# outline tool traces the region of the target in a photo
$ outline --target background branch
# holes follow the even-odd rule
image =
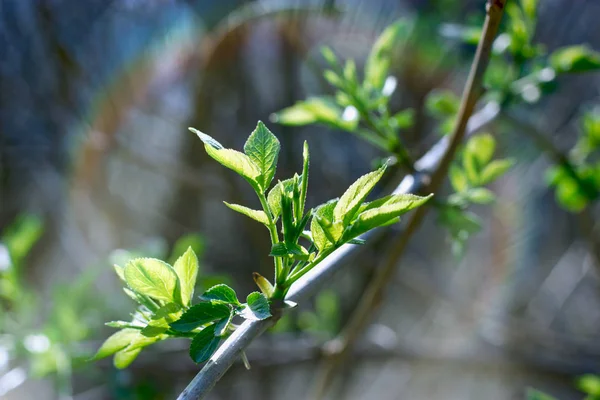
[[[356,310],[343,330],[339,338],[331,341],[327,349],[329,353],[321,372],[317,374],[318,380],[315,390],[315,399],[323,399],[332,381],[336,371],[343,361],[348,350],[363,331],[381,301],[383,291],[393,274],[397,263],[403,254],[409,241],[424,219],[430,207],[421,207],[414,212],[405,229],[398,239],[384,265],[375,272],[362,297]],[[480,94],[483,77],[488,65],[492,47],[503,13],[506,0],[489,0],[487,4],[487,14],[482,33],[465,87],[462,96],[456,124],[450,136],[449,142],[429,183],[425,188],[426,192],[437,193],[446,177],[448,170],[457,150],[467,131],[467,124],[473,112]]]

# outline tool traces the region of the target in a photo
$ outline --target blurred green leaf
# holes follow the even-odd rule
[[[591,396],[595,398],[600,397],[600,377],[596,375],[587,374],[580,377],[577,381],[577,387],[582,391]]]
[[[573,46],[565,47],[554,51],[550,56],[550,64],[557,72],[564,73],[574,73],[592,71],[600,69],[600,54],[586,45],[577,45]]]
[[[449,90],[444,90],[436,89],[429,93],[426,98],[426,107],[430,114],[437,117],[443,117],[454,116],[458,111],[460,103],[460,98],[451,91]]]
[[[401,19],[388,26],[378,38],[373,46],[365,64],[365,83],[369,84],[373,89],[381,90],[388,75],[391,63],[393,48],[397,46],[401,38],[407,38],[411,28],[410,24],[406,19]]]
[[[494,160],[485,166],[481,172],[480,177],[480,184],[484,185],[492,182],[498,178],[506,173],[515,163],[513,159],[503,159],[499,160]]]
[[[494,193],[489,190],[485,188],[472,188],[465,192],[465,196],[470,202],[478,204],[487,204],[492,203],[495,199]]]
[[[139,333],[139,330],[135,329],[131,329],[127,328],[116,332],[108,338],[104,342],[93,357],[92,360],[98,360],[114,354],[119,351],[127,347],[132,341]]]
[[[557,400],[557,399],[542,392],[531,388],[528,388],[526,394],[526,399],[529,400]]]
[[[449,170],[449,175],[450,181],[452,186],[456,192],[462,192],[468,189],[468,181],[462,169],[458,165],[452,164]]]
[[[43,231],[43,225],[41,219],[33,215],[24,214],[17,217],[13,223],[3,232],[2,239],[10,255],[12,266],[18,269],[29,252],[42,235]]]

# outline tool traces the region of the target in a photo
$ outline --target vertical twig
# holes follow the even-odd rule
[[[393,274],[397,263],[401,257],[412,235],[420,225],[428,211],[428,207],[421,207],[416,209],[405,230],[399,238],[384,265],[377,271],[362,297],[358,307],[350,319],[339,338],[332,342],[329,348],[330,354],[318,376],[318,380],[315,390],[315,399],[321,399],[325,396],[339,366],[344,359],[347,351],[362,332],[370,319],[381,297],[383,290]],[[448,169],[465,134],[469,119],[472,114],[480,94],[482,79],[489,62],[492,45],[502,17],[506,0],[488,0],[486,7],[487,14],[482,33],[463,93],[457,119],[457,123],[450,137],[449,143],[436,171],[432,174],[430,183],[425,189],[430,192],[437,192],[446,177]]]

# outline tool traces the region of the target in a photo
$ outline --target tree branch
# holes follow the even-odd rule
[[[180,395],[177,400],[198,400],[204,398],[250,343],[274,323],[271,319],[262,321],[246,321],[227,339]],[[291,286],[285,300],[299,302],[307,298],[315,292],[336,272],[346,265],[346,261],[355,256],[364,247],[346,244],[342,246]],[[393,193],[411,193],[420,190],[428,180],[428,176],[438,165],[449,144],[448,138],[444,137],[425,154],[415,165],[421,172],[414,175],[407,175],[395,189]],[[477,132],[497,117],[500,107],[495,103],[490,103],[470,118],[467,128],[468,134]],[[369,239],[384,233],[390,228],[386,227],[374,230],[360,238]]]
[[[314,399],[323,399],[332,381],[338,367],[343,361],[348,350],[360,335],[368,323],[379,303],[384,289],[395,271],[396,266],[412,236],[424,219],[430,207],[419,207],[414,212],[408,224],[392,250],[390,255],[384,265],[376,271],[374,276],[363,294],[358,306],[340,336],[335,340],[331,342],[328,349],[330,354],[318,376],[318,381],[315,391]],[[482,33],[462,96],[456,124],[437,168],[431,177],[431,181],[426,187],[427,192],[437,192],[446,177],[450,165],[459,146],[467,131],[467,125],[475,107],[480,95],[483,77],[488,65],[492,46],[502,17],[506,0],[488,0],[486,7],[487,13]]]

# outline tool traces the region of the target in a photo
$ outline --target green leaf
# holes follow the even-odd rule
[[[220,320],[215,323],[215,331],[214,335],[217,336],[221,337],[227,334],[227,331],[230,324],[235,313],[231,312],[229,316]]]
[[[349,240],[377,227],[386,225],[393,222],[397,222],[399,216],[413,209],[422,205],[430,199],[433,195],[422,197],[411,194],[398,194],[396,195],[391,195],[367,204],[360,212],[359,216],[344,236],[345,241]]]
[[[331,48],[327,47],[328,46],[324,46],[321,48],[321,52],[326,61],[333,67],[335,67],[339,66],[339,63],[337,57]]]
[[[145,327],[140,331],[141,335],[150,338],[156,337],[163,334],[168,330],[169,326],[167,322],[163,319],[151,322]]]
[[[483,166],[487,164],[491,159],[495,151],[496,142],[493,136],[487,133],[484,133],[473,137],[468,140],[465,150],[465,154],[475,158],[479,166]]]
[[[318,207],[314,212],[311,222],[311,234],[313,242],[319,251],[322,251],[329,247],[333,247],[335,244],[335,240],[328,235],[325,228],[320,221],[322,220],[331,222],[333,218],[333,211],[338,201],[337,199],[330,201],[327,203]]]
[[[426,107],[430,114],[439,118],[453,116],[457,113],[460,103],[460,98],[451,91],[449,90],[441,90],[437,89],[429,93],[426,98]]]
[[[160,308],[160,306],[158,305],[152,300],[147,296],[141,295],[127,288],[123,288],[123,291],[132,299],[141,305],[142,305],[149,309],[149,310],[154,312]]]
[[[202,302],[191,307],[182,315],[180,319],[170,324],[171,328],[179,332],[189,332],[202,325],[227,317],[231,310],[229,306],[225,304],[217,302]]]
[[[12,265],[18,268],[24,259],[41,236],[43,232],[43,224],[41,219],[33,215],[23,214],[17,217],[15,221],[4,231],[1,239],[6,246],[10,255]]]
[[[354,219],[357,209],[358,210],[362,203],[383,175],[386,167],[385,166],[377,170],[364,175],[357,179],[346,191],[341,197],[337,203],[333,211],[333,221],[343,221],[343,225],[346,226]]]
[[[205,301],[217,301],[236,305],[236,306],[241,304],[237,298],[236,292],[232,288],[227,285],[223,284],[219,284],[210,288],[202,294],[201,299]]]
[[[461,168],[453,164],[450,168],[449,172],[449,176],[451,184],[455,191],[460,193],[468,189],[468,181],[464,173]]]
[[[192,248],[188,247],[186,251],[182,256],[178,258],[173,267],[179,279],[182,302],[182,306],[188,306],[190,303],[193,296],[198,272],[198,260],[196,255]]]
[[[230,149],[226,149],[213,138],[193,128],[188,128],[193,132],[204,142],[206,151],[211,157],[224,166],[234,171],[247,180],[252,186],[256,188],[259,178],[261,174],[258,168],[246,154]]]
[[[476,188],[470,189],[465,192],[465,195],[470,202],[480,204],[487,204],[492,203],[495,199],[494,193],[489,190],[485,188]]]
[[[337,128],[349,131],[353,131],[358,124],[358,118],[343,119],[343,109],[328,97],[312,97],[304,101],[298,102],[292,106],[284,109],[277,113],[271,116],[271,120],[281,124],[293,126],[301,126],[314,123],[322,123]]]
[[[487,166],[485,166],[481,172],[479,182],[480,184],[484,185],[492,182],[501,176],[509,169],[514,165],[514,160],[510,159],[503,159],[501,160],[494,160],[490,162]]]
[[[275,174],[280,147],[280,142],[270,130],[260,120],[256,127],[249,137],[244,146],[244,151],[260,172],[259,183],[264,190],[267,190],[271,183]]]
[[[300,210],[299,217],[304,214],[308,183],[309,175],[310,157],[308,144],[305,140],[303,147],[303,168],[301,178],[300,203]]]
[[[232,204],[225,202],[224,203],[226,206],[235,211],[247,216],[252,219],[265,225],[269,224],[268,218],[265,212],[261,210],[254,210],[247,207],[236,204]]]
[[[526,16],[532,20],[536,19],[536,13],[538,4],[538,0],[521,0],[520,2],[523,10]]]
[[[176,303],[168,303],[157,310],[151,317],[152,320],[156,320],[165,319],[176,317],[177,318],[179,317],[178,313],[182,311],[182,306]]]
[[[253,320],[263,320],[271,317],[270,307],[269,302],[265,296],[265,295],[259,292],[251,292],[247,297],[247,308],[245,308],[241,315],[246,319]]]
[[[580,377],[577,381],[577,386],[580,390],[589,395],[595,398],[600,396],[600,377],[596,375],[587,374]]]
[[[111,322],[106,322],[105,325],[110,327],[115,328],[121,329],[128,328],[139,330],[140,330],[145,326],[141,325],[137,325],[137,321],[132,322],[124,321],[109,321]]]
[[[558,49],[553,52],[550,57],[550,64],[557,72],[566,73],[575,73],[591,71],[600,69],[600,53],[592,49],[586,45],[576,45]]]
[[[124,275],[124,268],[114,263],[113,268],[115,272],[121,281],[126,282]]]
[[[163,335],[159,333],[152,335],[150,335],[152,328],[147,330],[148,335],[144,335],[143,331],[138,331],[138,335],[135,336],[129,346],[125,350],[129,352],[134,350],[141,349],[157,342],[166,338],[167,338],[167,335]]]
[[[295,181],[293,178],[291,178],[280,182],[272,188],[268,194],[267,198],[267,202],[274,219],[277,219],[281,214],[281,202],[282,192],[292,191]]]
[[[386,28],[375,42],[365,64],[365,83],[368,83],[373,89],[381,90],[388,75],[392,59],[392,52],[394,48],[398,43],[400,38],[407,37],[410,30],[410,25],[407,20],[402,19],[395,22]]]
[[[120,351],[115,354],[113,362],[114,366],[118,369],[123,369],[129,366],[137,357],[142,350],[141,348],[137,348],[139,349],[129,350],[125,349]]]
[[[132,341],[139,333],[139,329],[126,328],[116,332],[106,339],[97,352],[92,358],[92,360],[98,360],[114,354],[119,351],[129,346]]]
[[[194,252],[199,259],[204,250],[205,244],[202,235],[195,233],[188,233],[178,238],[174,244],[170,255],[168,263],[174,264],[181,255],[186,252],[190,246]],[[200,268],[200,265],[197,266]],[[200,270],[197,272],[200,273]]]
[[[178,278],[176,273],[172,267],[160,260],[151,258],[138,258],[130,261],[124,268],[124,275],[127,283],[130,288],[139,294],[144,295],[160,300],[171,302],[180,302],[182,299],[175,295],[178,290]]]
[[[208,360],[216,350],[221,339],[215,335],[215,325],[212,325],[205,328],[194,336],[191,343],[189,353],[193,361],[197,363],[201,363]]]
[[[407,129],[413,126],[414,122],[414,116],[415,114],[414,109],[410,108],[401,111],[392,116],[390,120],[390,124],[394,127],[400,129]]]
[[[557,400],[556,398],[546,394],[540,391],[530,388],[528,388],[526,394],[526,399],[529,400]]]
[[[269,280],[258,273],[257,272],[253,272],[253,278],[255,282],[260,289],[263,294],[268,298],[272,296],[274,289],[273,285],[271,284]]]

